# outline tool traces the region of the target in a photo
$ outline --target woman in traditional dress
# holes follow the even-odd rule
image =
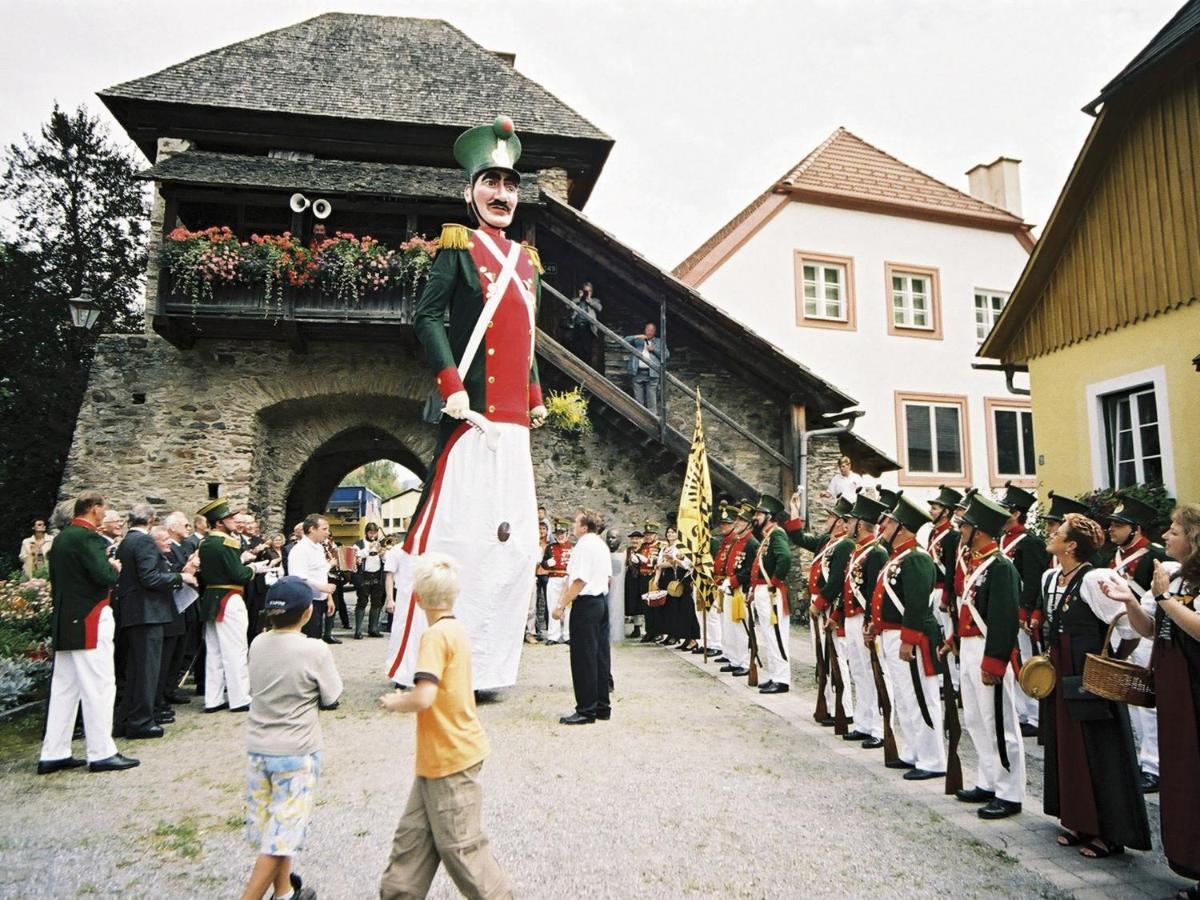
[[[629,639],[639,639],[643,638],[642,627],[642,618],[645,614],[645,602],[642,596],[646,589],[641,586],[640,565],[638,553],[643,535],[639,530],[629,533],[625,556],[624,615],[632,621],[633,629]]]
[[[1121,581],[1111,570],[1094,568],[1090,561],[1105,539],[1100,524],[1077,513],[1068,513],[1047,544],[1057,564],[1043,578],[1042,602],[1046,611],[1047,642],[1056,674],[1055,690],[1051,696],[1052,715],[1042,722],[1045,740],[1044,812],[1059,818],[1064,830],[1056,840],[1063,846],[1081,845],[1079,853],[1086,858],[1099,859],[1124,852],[1125,847],[1151,850],[1151,839],[1127,707],[1080,690],[1085,655],[1101,653],[1110,624],[1126,612],[1123,604],[1108,597],[1101,586]],[[1118,625],[1123,637],[1133,637],[1132,628]]]
[[[1180,562],[1155,563],[1150,591],[1140,603],[1123,581],[1105,589],[1109,597],[1123,602],[1138,633],[1155,639],[1151,664],[1154,669],[1160,752],[1160,814],[1163,849],[1172,870],[1198,884],[1175,895],[1182,900],[1197,900],[1200,896],[1200,737],[1200,614],[1195,607],[1196,594],[1200,591],[1200,505],[1190,504],[1176,508],[1164,540],[1167,555]]]
[[[661,643],[665,646],[685,650],[691,649],[689,642],[692,637],[685,621],[685,615],[690,615],[690,562],[677,546],[678,530],[674,527],[668,527],[665,533],[665,541],[656,562],[659,589],[668,590],[664,612],[665,639]],[[671,596],[671,585],[676,585],[683,590],[679,596]]]

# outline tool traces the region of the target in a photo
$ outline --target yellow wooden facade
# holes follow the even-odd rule
[[[1111,414],[1113,398],[1132,389],[1154,389],[1165,484],[1183,501],[1200,501],[1200,376],[1192,362],[1200,351],[1200,66],[1194,53],[1164,64],[1103,107],[1042,236],[999,321],[979,355],[1029,367],[1040,490],[1075,495],[1097,488],[1121,486],[1112,469],[1114,432],[1106,429],[1105,410]]]

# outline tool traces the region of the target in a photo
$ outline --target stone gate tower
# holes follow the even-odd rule
[[[540,498],[555,513],[593,505],[622,527],[667,515],[677,504],[697,386],[703,390],[715,491],[737,497],[763,490],[785,496],[801,476],[817,486],[827,482],[835,456],[847,451],[865,472],[893,465],[850,432],[809,438],[810,430],[836,430],[854,401],[591,223],[581,212],[613,143],[609,136],[514,68],[512,56],[490,52],[443,21],[330,13],[247,40],[101,92],[100,97],[153,165],[140,176],[155,185],[151,260],[146,282],[146,334],[101,337],[73,442],[60,497],[95,486],[120,510],[145,499],[159,508],[193,510],[218,493],[280,530],[319,508],[346,472],[370,460],[388,457],[423,475],[435,438],[421,411],[434,382],[411,330],[412,288],[402,283],[350,294],[317,284],[274,284],[260,277],[204,285],[172,275],[159,252],[173,230],[225,229],[241,241],[288,232],[304,247],[323,232],[370,236],[393,248],[413,235],[437,236],[444,222],[465,222],[463,183],[450,151],[459,132],[503,113],[512,116],[523,140],[521,204],[511,234],[538,246],[546,270],[536,349],[547,388],[584,387],[596,430],[579,438],[535,431],[533,449]],[[628,395],[620,336],[638,332],[647,319],[661,324],[672,353],[659,409],[644,409]],[[604,304],[591,352],[583,353],[562,339],[577,286],[590,280]]]

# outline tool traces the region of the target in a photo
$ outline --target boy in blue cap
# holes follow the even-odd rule
[[[343,685],[327,644],[307,639],[301,630],[312,614],[312,586],[304,577],[287,576],[276,582],[268,591],[263,609],[272,628],[256,637],[249,649],[249,679],[251,696],[247,732],[248,772],[246,837],[259,853],[243,897],[259,900],[271,885],[278,900],[312,900],[316,895],[312,888],[303,888],[300,877],[292,873],[292,857],[304,844],[315,803],[315,792],[320,772],[321,734],[317,710],[336,707]]]

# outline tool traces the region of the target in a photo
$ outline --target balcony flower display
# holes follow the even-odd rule
[[[198,232],[178,227],[167,236],[160,251],[163,267],[169,273],[176,291],[190,297],[194,313],[202,303],[213,300],[213,289],[241,285],[262,288],[267,309],[281,313],[285,290],[318,290],[347,304],[356,304],[367,294],[393,287],[416,293],[425,280],[437,248],[437,242],[415,235],[393,250],[372,237],[339,232],[332,237],[316,239],[306,246],[288,232],[278,235],[252,235],[249,241],[240,241],[228,227],[216,226]]]

